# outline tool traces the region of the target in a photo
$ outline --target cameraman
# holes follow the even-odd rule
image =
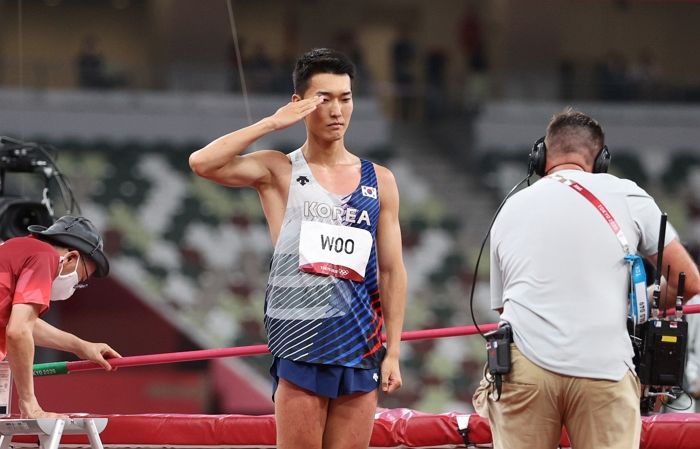
[[[81,358],[96,362],[107,370],[113,369],[106,359],[121,356],[105,343],[94,343],[83,340],[72,334],[59,330],[38,317],[49,309],[50,302],[68,299],[77,288],[85,287],[90,276],[103,277],[109,273],[109,263],[104,253],[102,240],[94,226],[88,219],[81,217],[63,216],[48,228],[37,225],[29,226],[31,236],[11,238],[0,245],[0,359],[7,355],[18,394],[21,418],[64,418],[68,416],[44,411],[35,397],[33,379],[33,365],[35,345],[71,352]]]
[[[561,180],[577,183],[595,196],[619,225],[628,243],[630,253],[637,253],[655,264],[661,213],[654,200],[633,182],[605,174],[609,155],[604,147],[604,133],[598,122],[583,113],[569,109],[553,116],[548,126],[537,172],[541,175],[557,174],[560,178],[546,177],[509,199],[495,222],[491,234],[491,305],[512,327],[511,372],[503,376],[502,394],[498,400],[489,381],[485,377],[474,396],[475,409],[491,423],[494,448],[523,448],[552,449],[558,447],[562,426],[566,427],[574,448],[638,448],[640,440],[640,386],[632,360],[633,352],[626,325],[630,271],[621,242],[597,205]],[[663,274],[670,267],[668,297],[675,297],[678,273],[686,272],[686,300],[700,291],[700,278],[697,268],[669,225],[665,241]]]

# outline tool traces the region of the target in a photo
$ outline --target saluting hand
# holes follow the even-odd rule
[[[287,128],[301,120],[315,110],[319,104],[323,102],[323,98],[319,96],[314,96],[311,98],[304,99],[297,101],[293,101],[278,109],[269,119],[273,124],[275,129],[279,130]]]

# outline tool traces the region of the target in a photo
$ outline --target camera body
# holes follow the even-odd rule
[[[13,143],[8,144],[3,140],[4,145],[0,146],[0,170],[17,173],[31,173],[44,168],[50,164],[33,146],[20,145]]]
[[[638,360],[635,360],[636,370],[642,385],[659,386],[681,386],[683,383],[688,334],[688,323],[684,321],[660,320],[650,320],[639,327],[641,340],[639,344]]]

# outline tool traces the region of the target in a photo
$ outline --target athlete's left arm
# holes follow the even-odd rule
[[[390,393],[401,387],[402,382],[399,365],[401,332],[403,324],[406,299],[407,277],[402,255],[402,246],[401,231],[399,221],[399,194],[394,176],[388,169],[375,165],[377,175],[380,204],[379,222],[377,228],[377,246],[380,294],[387,338],[387,353],[382,365],[382,388],[384,392]]]

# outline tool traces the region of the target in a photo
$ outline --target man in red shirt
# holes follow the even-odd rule
[[[50,301],[64,300],[70,297],[76,288],[85,287],[89,276],[104,277],[109,273],[109,263],[103,251],[102,239],[92,223],[84,217],[63,216],[50,227],[35,225],[29,226],[30,236],[9,239],[0,245],[0,359],[7,356],[18,394],[21,418],[63,418],[67,416],[44,411],[40,406],[34,393],[33,368],[35,345],[71,352],[83,359],[94,361],[108,370],[113,369],[106,359],[121,356],[107,344],[89,342],[56,328],[38,317],[49,308]]]

